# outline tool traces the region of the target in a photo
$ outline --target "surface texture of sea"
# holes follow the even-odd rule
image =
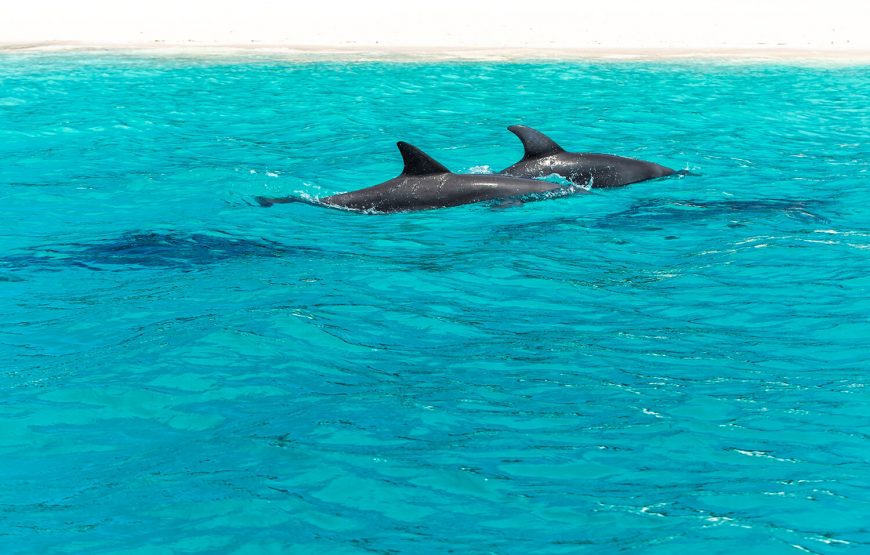
[[[148,58],[119,55],[0,55],[0,553],[18,553],[739,553],[867,553],[870,540],[870,68],[708,63],[342,63]],[[318,196],[380,183],[401,171],[397,139],[415,144],[455,171],[497,171],[519,159],[522,146],[504,127],[520,123],[539,128],[567,148],[642,158],[699,174],[500,209],[485,204],[399,215],[363,215],[302,204],[255,207],[255,195]]]

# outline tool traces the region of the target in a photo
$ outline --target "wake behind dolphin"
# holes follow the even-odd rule
[[[609,188],[679,173],[674,170],[655,163],[624,157],[604,154],[567,152],[548,136],[530,127],[515,125],[507,128],[522,141],[525,150],[523,158],[518,162],[503,170],[498,174],[527,178],[539,178],[554,174],[561,176],[579,185],[587,185],[592,188]]]
[[[495,174],[455,174],[419,149],[405,142],[398,142],[397,146],[403,158],[404,168],[400,175],[381,184],[355,191],[328,196],[315,204],[364,212],[387,213],[441,208],[481,202],[489,200],[516,198],[563,189],[562,185],[550,182]],[[262,206],[267,207],[277,203],[300,202],[313,202],[293,197],[272,198],[256,196],[256,201]],[[581,189],[573,189],[569,192],[588,192]]]

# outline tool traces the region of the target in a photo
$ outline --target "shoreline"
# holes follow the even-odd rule
[[[376,61],[417,63],[434,61],[505,62],[586,61],[635,62],[703,62],[828,64],[845,65],[870,65],[870,50],[858,50],[841,48],[821,49],[809,49],[767,46],[731,48],[614,48],[610,47],[582,48],[526,48],[413,46],[345,45],[338,46],[300,45],[252,41],[245,43],[222,43],[187,41],[117,42],[34,41],[29,42],[0,42],[0,55],[65,53],[138,55],[166,57],[225,58],[248,58],[275,59],[295,61],[336,61],[359,62]]]
[[[299,3],[274,0],[151,0],[147,3],[110,0],[13,0],[0,19],[0,53],[79,52],[133,52],[139,54],[209,57],[254,56],[301,60],[393,61],[509,61],[544,60],[671,61],[711,60],[786,63],[870,64],[870,34],[866,33],[867,0],[826,0],[823,6],[815,0],[733,0],[727,3],[690,0],[659,0],[650,3],[633,0],[537,0],[533,2],[503,2],[496,0],[440,0],[432,4],[403,0],[371,0],[361,3],[326,0]]]

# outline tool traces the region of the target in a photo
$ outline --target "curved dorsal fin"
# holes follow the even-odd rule
[[[524,159],[536,158],[556,154],[565,151],[557,143],[542,133],[529,127],[520,125],[508,126],[508,130],[514,133],[522,142],[525,150]]]
[[[404,164],[402,175],[425,175],[443,173],[450,173],[450,170],[416,147],[405,142],[399,141],[397,145],[403,158]]]

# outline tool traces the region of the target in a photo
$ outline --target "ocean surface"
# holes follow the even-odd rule
[[[350,553],[867,553],[870,539],[870,68],[712,63],[356,63],[88,54],[6,54],[0,58],[0,548],[3,554]],[[521,158],[521,143],[504,128],[512,123],[535,126],[569,149],[638,157],[696,174],[504,208],[485,204],[397,215],[366,215],[302,204],[257,207],[256,195],[315,197],[381,183],[402,170],[396,140],[409,141],[457,172],[496,172]]]

